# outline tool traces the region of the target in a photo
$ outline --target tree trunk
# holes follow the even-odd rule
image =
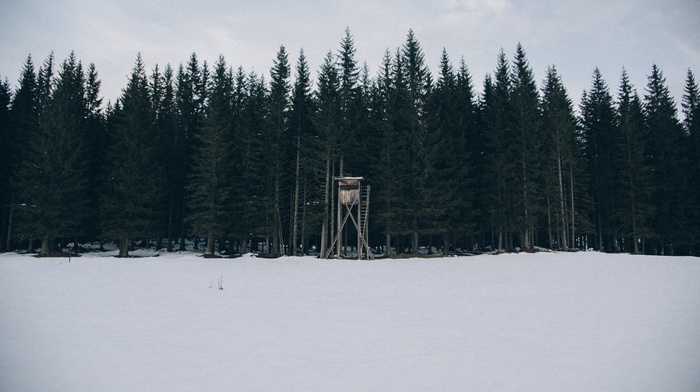
[[[573,168],[573,164],[570,168],[570,189],[571,195],[570,193],[571,199],[570,205],[571,213],[571,218],[570,222],[571,228],[571,236],[572,246],[575,247],[575,219],[574,196],[574,189]]]
[[[41,257],[48,256],[50,252],[50,239],[47,237],[43,237],[42,240],[41,251],[40,249],[39,256]]]
[[[415,232],[415,230],[412,236],[412,253],[415,254],[420,253],[418,252],[419,248],[419,237],[418,232]]]
[[[120,237],[119,257],[128,257],[129,255],[129,238],[123,237],[121,239]]]
[[[214,244],[215,240],[213,235],[211,234],[213,233],[209,233],[207,237],[207,242],[206,247],[204,252],[204,256],[212,256],[214,253]]]
[[[320,257],[325,258],[327,253],[329,229],[328,224],[330,218],[329,213],[330,204],[329,199],[330,191],[329,187],[330,167],[330,159],[327,155],[326,160],[326,169],[324,187],[324,207],[322,228],[321,237],[321,249]]]
[[[167,246],[166,251],[169,252],[173,252],[173,245],[174,223],[174,218],[173,214],[174,214],[173,202],[171,199],[169,209],[168,225],[167,242]]]
[[[295,175],[294,202],[293,203],[292,228],[292,233],[290,241],[292,250],[292,255],[297,257],[297,242],[298,220],[299,198],[300,174],[300,138],[298,135],[297,142],[296,164]]]
[[[385,252],[385,256],[387,256],[387,257],[391,255],[391,235],[387,229],[387,233],[385,235],[385,248],[386,246]]]

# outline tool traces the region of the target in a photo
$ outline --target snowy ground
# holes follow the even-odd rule
[[[258,259],[247,256],[236,259],[204,259],[188,254],[164,254],[159,257],[123,259],[90,255],[72,259],[40,259],[12,254],[0,254],[0,391],[543,391],[700,391],[700,259],[611,255],[590,252],[571,254],[544,253],[456,258],[361,261],[333,261],[304,258]],[[220,277],[225,290],[217,290]]]

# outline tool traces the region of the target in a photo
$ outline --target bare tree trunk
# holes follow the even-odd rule
[[[296,167],[295,174],[295,185],[294,196],[292,221],[292,233],[290,241],[292,249],[292,255],[297,257],[297,240],[298,220],[299,198],[300,174],[300,138],[298,135],[297,140]]]
[[[574,189],[573,168],[573,164],[570,168],[570,195],[571,199],[570,203],[571,215],[571,236],[572,246],[576,247],[575,246],[575,216],[574,193]]]
[[[206,247],[204,252],[204,256],[212,256],[214,253],[214,245],[215,239],[211,232],[207,236],[207,242]]]
[[[10,201],[9,208],[8,218],[7,229],[6,248],[4,249],[9,252],[9,251],[13,250],[11,249],[12,241],[11,243],[12,235],[12,225],[14,204],[14,189],[13,189]]]
[[[561,223],[562,233],[567,233],[566,224],[566,218],[564,197],[563,182],[563,177],[562,170],[560,148],[557,144],[557,155],[559,188],[560,208]],[[562,243],[561,245],[564,250],[568,250],[567,236],[563,234],[562,239]]]
[[[307,248],[306,227],[307,195],[307,187],[306,180],[304,180],[304,186],[303,199],[301,225],[301,235],[302,255],[307,253]]]
[[[385,235],[385,248],[386,246],[385,252],[385,256],[387,256],[387,257],[391,255],[391,235],[389,231],[387,229],[387,233]]]
[[[330,159],[327,155],[326,160],[326,170],[324,188],[324,207],[322,228],[321,237],[321,249],[320,257],[325,258],[327,253],[329,229],[328,224],[330,218],[329,215],[330,202],[329,201],[330,191],[329,187],[330,169]]]
[[[39,256],[48,256],[50,252],[50,240],[47,236],[42,238],[42,243],[40,253],[39,251]]]
[[[120,240],[119,257],[128,257],[129,255],[129,238],[125,237],[121,237]]]

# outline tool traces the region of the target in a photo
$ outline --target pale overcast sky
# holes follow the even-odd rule
[[[443,0],[331,1],[309,0],[287,1],[255,0],[242,1],[206,0],[193,1],[93,0],[3,0],[0,7],[0,76],[16,86],[21,68],[28,55],[32,55],[36,68],[53,51],[59,64],[73,50],[84,65],[94,62],[102,81],[102,93],[106,101],[116,99],[125,85],[137,54],[141,52],[148,69],[170,63],[175,69],[195,52],[200,60],[213,64],[221,53],[229,65],[255,71],[269,79],[269,71],[280,45],[286,46],[293,68],[303,47],[314,79],[327,51],[337,52],[345,30],[349,28],[354,38],[358,64],[367,63],[374,78],[387,48],[392,52],[404,43],[409,29],[413,30],[425,54],[426,62],[435,76],[443,47],[456,67],[463,57],[473,77],[476,90],[480,92],[485,75],[494,71],[501,47],[512,60],[517,43],[521,42],[540,85],[549,65],[556,66],[573,100],[578,103],[583,89],[589,89],[594,68],[599,67],[612,92],[616,94],[622,68],[626,68],[635,87],[642,95],[653,63],[660,67],[676,100],[680,102],[687,70],[691,68],[700,82],[700,0],[595,0],[575,1],[547,0],[514,1]]]

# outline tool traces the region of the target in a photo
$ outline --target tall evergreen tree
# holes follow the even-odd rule
[[[400,51],[404,62],[405,80],[408,97],[405,107],[401,110],[407,117],[408,130],[405,136],[409,141],[407,148],[411,163],[405,167],[407,180],[409,185],[405,196],[414,203],[409,216],[409,225],[411,233],[411,248],[414,253],[418,252],[419,234],[421,230],[421,222],[428,219],[432,212],[428,209],[424,209],[428,204],[427,194],[426,190],[429,185],[429,181],[423,169],[426,165],[426,161],[428,153],[425,141],[427,123],[426,114],[426,105],[431,87],[431,77],[424,60],[424,55],[419,43],[412,30],[408,31],[406,42]]]
[[[18,179],[20,200],[30,207],[19,210],[23,213],[18,217],[33,222],[36,236],[42,240],[41,255],[48,255],[51,241],[59,237],[67,237],[73,239],[79,235],[83,235],[89,202],[87,190],[85,136],[87,114],[84,73],[81,65],[73,53],[63,63],[54,85],[52,78],[46,74],[44,83],[50,87],[45,109],[41,112],[40,125],[30,136],[27,153],[18,172]]]
[[[402,153],[406,152],[400,146],[407,141],[399,136],[404,128],[402,122],[406,120],[399,112],[399,108],[406,106],[401,103],[406,100],[407,95],[403,79],[403,60],[398,52],[394,58],[388,50],[384,55],[383,63],[375,82],[374,91],[372,95],[372,114],[374,125],[379,133],[378,144],[379,156],[373,169],[375,186],[377,190],[373,193],[373,205],[378,206],[377,212],[372,214],[378,219],[379,226],[385,235],[385,246],[387,255],[391,253],[391,242],[392,236],[403,233],[406,229],[403,225],[405,197],[403,197],[403,188],[405,184],[401,177],[402,171]]]
[[[170,185],[172,226],[179,227],[179,250],[185,250],[185,237],[187,233],[187,229],[184,218],[186,214],[185,187],[192,166],[191,162],[192,150],[195,143],[194,134],[199,130],[203,123],[208,73],[206,62],[201,66],[195,53],[192,53],[186,65],[180,65],[176,78],[176,93],[175,100],[178,113],[177,117],[178,122],[173,142],[174,146],[169,167],[168,181]]]
[[[518,195],[514,198],[515,204],[515,225],[521,233],[521,246],[526,249],[532,248],[538,216],[541,212],[541,204],[542,198],[538,190],[538,185],[541,175],[542,147],[542,137],[539,124],[540,116],[537,87],[532,70],[529,65],[522,45],[518,44],[514,61],[512,76],[513,80],[510,101],[512,109],[512,133],[515,143],[511,143],[513,155],[517,165],[517,173],[513,177]]]
[[[614,190],[612,182],[614,175],[612,167],[612,149],[614,145],[614,136],[616,132],[616,118],[612,97],[599,69],[595,68],[593,75],[591,91],[584,91],[580,106],[580,130],[583,141],[583,154],[585,159],[590,180],[589,191],[593,198],[594,207],[592,220],[595,225],[596,236],[595,246],[598,250],[610,252],[614,250],[614,229],[611,218],[615,210],[613,194]]]
[[[689,143],[687,143],[687,161],[688,173],[685,177],[687,182],[688,195],[684,199],[684,210],[687,217],[685,224],[689,241],[695,248],[693,254],[697,256],[700,252],[700,226],[691,222],[700,222],[700,211],[696,206],[700,205],[700,185],[700,90],[696,82],[692,71],[689,69],[687,73],[682,104],[684,119],[683,123]]]
[[[304,51],[302,48],[296,66],[296,77],[293,87],[290,114],[290,135],[295,146],[294,155],[294,182],[291,219],[292,225],[290,244],[292,255],[297,256],[299,240],[301,239],[302,252],[306,251],[306,239],[314,228],[310,223],[314,220],[311,215],[315,215],[319,222],[322,218],[311,207],[312,203],[307,202],[313,198],[318,189],[314,180],[314,171],[319,165],[316,155],[316,140],[312,117],[315,110],[311,87],[311,77]]]
[[[9,114],[10,123],[9,152],[7,159],[9,163],[10,177],[10,200],[7,218],[7,226],[5,241],[6,249],[11,250],[13,238],[33,239],[35,231],[33,227],[35,222],[25,221],[18,222],[13,218],[16,214],[18,209],[23,209],[31,206],[20,201],[17,189],[19,181],[18,172],[20,163],[24,161],[25,156],[28,152],[26,147],[29,142],[30,135],[38,131],[40,107],[38,92],[37,74],[33,64],[32,57],[28,56],[22,70],[19,82],[19,86],[14,95]]]
[[[470,97],[461,97],[458,85],[458,78],[453,69],[446,51],[443,49],[440,65],[440,71],[429,107],[428,147],[426,172],[428,185],[425,189],[427,206],[431,211],[426,229],[430,233],[440,234],[443,238],[443,247],[445,252],[449,251],[450,236],[455,236],[465,229],[469,220],[468,211],[472,208],[470,155],[467,145],[466,135],[470,127],[466,121],[470,113],[464,114],[471,106]]]
[[[279,254],[284,252],[284,230],[283,218],[288,216],[282,212],[289,205],[283,199],[283,194],[288,195],[286,181],[289,176],[288,170],[292,143],[287,140],[289,133],[289,111],[291,87],[289,80],[291,72],[287,53],[285,47],[281,46],[273,63],[271,74],[269,101],[270,112],[268,130],[265,140],[267,156],[265,160],[269,165],[270,173],[269,179],[271,180],[269,191],[273,198],[270,211],[268,213],[274,226],[271,233],[273,246],[272,253]]]
[[[652,199],[657,208],[653,221],[653,225],[661,243],[661,251],[665,254],[673,255],[675,251],[674,247],[686,241],[684,230],[675,223],[685,221],[682,209],[682,199],[685,195],[682,181],[677,180],[683,177],[684,171],[681,151],[685,140],[682,127],[677,117],[676,105],[666,85],[666,81],[660,69],[655,64],[652,69],[652,73],[649,77],[644,102],[645,120],[648,134],[647,147],[647,157],[653,173],[652,180],[655,188]]]
[[[576,130],[577,125],[572,102],[555,67],[551,66],[548,70],[542,90],[542,123],[547,154],[543,172],[544,179],[550,242],[550,247],[555,247],[566,250],[574,246],[575,230],[576,206],[574,194],[578,192],[575,181],[579,168],[579,149]]]
[[[10,107],[12,100],[12,91],[8,79],[0,80],[0,205],[2,208],[2,213],[0,213],[0,252],[6,251],[7,243],[7,232],[9,213],[11,209],[12,197],[11,185],[10,184],[12,162],[9,160],[11,155],[10,140],[11,136]]]
[[[361,90],[359,84],[359,77],[360,73],[355,55],[356,51],[353,38],[348,27],[345,31],[345,35],[340,44],[340,48],[337,57],[339,84],[339,92],[340,114],[339,129],[337,130],[339,147],[338,153],[339,175],[343,176],[348,172],[357,171],[363,164],[362,160],[364,156],[359,150],[361,146],[359,123],[361,110],[360,106],[361,100]]]
[[[326,56],[319,72],[315,98],[317,111],[313,119],[314,125],[318,132],[320,144],[320,153],[323,157],[323,166],[319,171],[320,175],[318,181],[322,184],[323,194],[323,218],[321,232],[321,257],[325,257],[326,252],[334,235],[335,224],[333,211],[334,189],[333,178],[336,172],[335,162],[339,154],[339,139],[337,131],[339,127],[341,116],[341,107],[339,93],[340,82],[338,72],[330,52]]]
[[[513,166],[514,162],[509,154],[509,146],[512,141],[507,138],[510,132],[510,101],[511,83],[510,72],[507,59],[502,49],[498,57],[498,62],[494,77],[487,76],[484,82],[483,95],[481,101],[481,114],[483,125],[483,158],[481,172],[482,177],[480,181],[481,197],[486,200],[487,213],[491,231],[498,238],[491,241],[499,252],[509,248],[508,243],[508,233],[514,229],[510,219],[512,212],[512,194],[511,190],[512,182],[509,176],[514,172]]]
[[[106,238],[119,238],[120,244],[119,257],[127,257],[131,240],[137,238],[152,238],[158,234],[160,219],[158,212],[164,200],[163,193],[164,185],[162,168],[157,158],[157,151],[153,142],[157,135],[154,128],[155,116],[149,92],[149,84],[142,58],[139,53],[132,73],[112,115],[111,142],[107,152],[107,167],[101,203],[103,234]]]
[[[613,183],[616,190],[613,194],[618,199],[615,204],[619,207],[614,212],[614,219],[617,226],[616,230],[630,243],[629,251],[634,254],[640,253],[639,242],[642,238],[650,238],[652,234],[650,226],[651,206],[649,201],[650,177],[651,173],[645,162],[645,147],[646,131],[641,100],[631,84],[627,72],[623,69],[618,96],[617,109],[619,131],[617,135],[619,140],[615,140],[616,147],[612,157],[615,174],[613,178]]]
[[[88,215],[85,231],[89,234],[88,238],[93,239],[99,238],[100,225],[99,202],[99,190],[105,165],[106,137],[105,121],[100,94],[101,82],[94,64],[90,64],[86,73],[85,100],[86,98],[85,139],[86,151],[89,206],[87,210]]]
[[[205,256],[214,255],[214,241],[226,234],[230,201],[231,185],[227,180],[231,170],[231,122],[233,89],[233,77],[225,62],[224,57],[219,57],[214,69],[206,108],[204,125],[195,135],[197,142],[192,159],[193,169],[190,174],[187,188],[189,212],[188,219],[195,235],[207,238]]]
[[[157,66],[152,75],[150,88],[151,94],[151,99],[155,116],[155,133],[160,145],[156,147],[159,162],[164,171],[167,200],[161,210],[164,230],[167,241],[166,250],[171,253],[174,249],[174,243],[180,232],[182,207],[181,203],[182,191],[182,180],[180,171],[183,167],[182,157],[184,150],[182,134],[178,126],[178,111],[176,101],[175,81],[174,71],[168,63],[162,73],[157,71]],[[157,241],[157,247],[161,247],[160,241]]]
[[[237,154],[240,158],[235,163],[239,181],[237,181],[235,194],[238,200],[235,204],[238,206],[241,225],[237,230],[243,235],[247,236],[252,234],[252,248],[257,248],[256,238],[260,236],[266,237],[266,245],[270,243],[269,238],[275,230],[273,211],[274,203],[274,195],[269,184],[274,184],[270,174],[269,166],[265,159],[269,151],[263,127],[269,127],[269,93],[265,85],[264,79],[252,71],[244,77],[245,97],[236,129],[237,149]],[[239,72],[235,78],[237,87],[241,85],[240,77],[243,72]],[[271,249],[267,248],[265,252],[270,253]]]

